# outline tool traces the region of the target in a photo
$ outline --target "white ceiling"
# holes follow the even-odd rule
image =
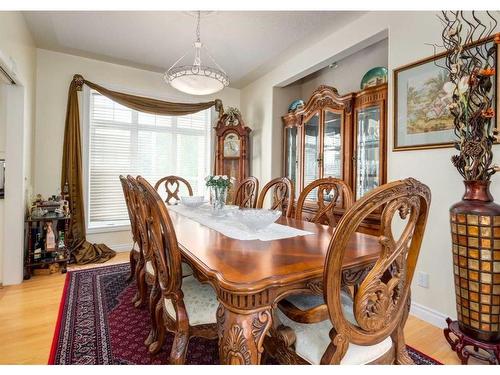
[[[38,47],[161,72],[169,68],[176,60],[187,52],[195,38],[195,18],[188,12],[117,11],[113,12],[23,12]],[[267,72],[305,46],[318,40],[362,15],[363,12],[316,11],[218,11],[203,15],[201,22],[201,39],[217,62],[229,74],[231,87],[241,88]]]

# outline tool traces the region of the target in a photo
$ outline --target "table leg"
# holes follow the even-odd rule
[[[219,351],[221,364],[230,364],[234,365],[251,364],[260,364],[263,348],[263,341],[266,334],[271,326],[272,321],[271,308],[265,307],[258,310],[233,310],[220,304],[217,313],[217,318],[219,342]]]

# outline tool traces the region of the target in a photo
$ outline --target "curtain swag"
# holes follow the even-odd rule
[[[92,244],[86,241],[85,217],[84,213],[82,179],[82,161],[81,136],[78,97],[78,91],[82,90],[84,84],[116,102],[131,109],[151,114],[179,116],[195,113],[213,107],[214,107],[221,117],[223,113],[223,106],[221,100],[217,99],[212,101],[200,103],[174,103],[146,97],[137,96],[109,90],[92,82],[85,80],[82,75],[75,74],[69,88],[65,126],[61,181],[61,191],[67,191],[71,213],[71,220],[70,229],[67,238],[72,248],[72,254],[77,264],[83,264],[95,262],[104,262],[113,257],[116,253],[104,244]]]

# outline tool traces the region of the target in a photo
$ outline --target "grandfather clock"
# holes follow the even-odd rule
[[[252,130],[244,124],[239,111],[228,111],[220,117],[215,127],[216,135],[216,142],[215,175],[227,175],[236,179],[236,185],[244,179],[249,176],[250,157],[249,152],[249,134]]]

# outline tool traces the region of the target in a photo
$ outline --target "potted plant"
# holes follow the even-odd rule
[[[459,153],[452,157],[452,162],[464,180],[465,192],[461,200],[450,208],[450,218],[452,238],[455,288],[458,324],[460,331],[472,338],[483,341],[495,341],[500,339],[500,206],[493,202],[489,189],[491,177],[499,168],[492,164],[492,146],[495,140],[492,123],[495,112],[493,108],[497,52],[497,45],[500,41],[498,33],[493,39],[493,29],[496,22],[488,12],[490,19],[485,25],[475,14],[466,15],[462,12],[443,12],[444,29],[442,34],[443,44],[446,49],[445,66],[449,76],[449,81],[443,88],[451,102],[448,106],[454,121],[454,131],[457,137],[455,147]]]

